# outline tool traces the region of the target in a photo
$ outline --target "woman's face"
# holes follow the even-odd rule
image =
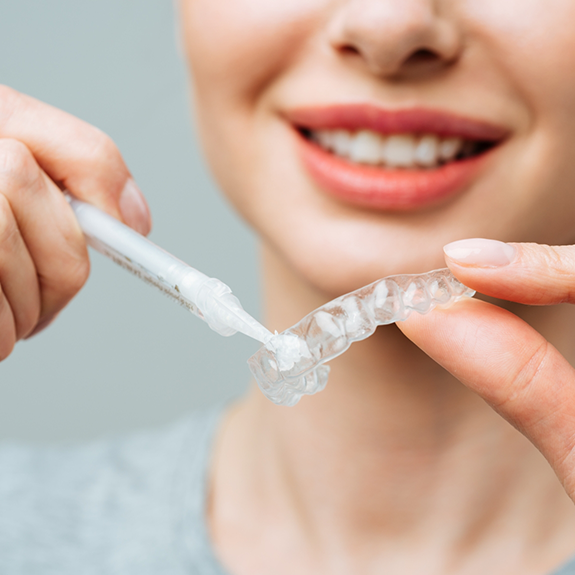
[[[207,158],[224,192],[262,236],[302,277],[329,295],[338,295],[389,274],[425,271],[442,265],[442,245],[456,239],[480,236],[503,240],[569,244],[575,237],[575,2],[570,0],[263,0],[181,0],[186,49],[194,79],[198,122]]]

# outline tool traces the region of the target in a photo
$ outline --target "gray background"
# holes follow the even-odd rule
[[[61,108],[101,128],[116,141],[152,209],[154,228],[150,238],[194,267],[229,284],[246,309],[257,316],[259,303],[254,236],[222,200],[202,161],[192,126],[185,64],[178,48],[174,9],[171,0],[0,0],[0,82]],[[226,339],[216,335],[207,325],[96,253],[91,253],[92,271],[88,284],[51,327],[33,339],[18,344],[12,356],[0,364],[0,437],[39,441],[79,440],[169,421],[192,409],[241,393],[250,377],[245,361],[259,345],[241,334]],[[207,245],[203,236],[219,236]]]

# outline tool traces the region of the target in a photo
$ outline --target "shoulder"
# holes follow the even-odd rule
[[[194,475],[203,477],[213,432],[222,409],[213,409],[193,414],[184,420],[163,428],[94,442],[81,446],[65,448],[33,448],[17,445],[0,446],[0,573],[43,573],[53,565],[65,566],[75,554],[91,561],[101,569],[112,569],[112,564],[122,564],[127,554],[142,558],[146,565],[144,573],[153,572],[155,561],[162,557],[166,574],[165,558],[173,553],[177,540],[178,511],[184,492],[184,483],[189,483]],[[42,566],[34,571],[33,561],[45,562]]]

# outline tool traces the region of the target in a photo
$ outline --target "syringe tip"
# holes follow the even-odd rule
[[[214,291],[210,291],[209,295],[204,292],[200,308],[205,320],[212,329],[225,336],[232,335],[238,331],[262,343],[266,343],[273,336],[270,332],[254,318],[245,311],[236,297],[230,292],[218,294]]]

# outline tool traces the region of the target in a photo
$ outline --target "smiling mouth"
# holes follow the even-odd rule
[[[302,108],[289,111],[284,115],[297,136],[297,147],[305,169],[320,190],[340,200],[362,207],[381,210],[415,210],[438,204],[462,193],[469,188],[483,170],[492,154],[511,134],[507,128],[492,123],[438,110],[417,108],[398,110],[387,110],[368,104],[345,104],[339,105]]]
[[[311,129],[299,126],[298,130],[305,139],[332,154],[353,164],[376,166],[390,170],[394,169],[411,170],[426,170],[435,169],[447,164],[472,158],[485,153],[496,145],[495,141],[466,139],[458,136],[443,136],[435,134],[411,134],[407,133],[389,134],[382,134],[366,129],[355,131],[340,129]]]

